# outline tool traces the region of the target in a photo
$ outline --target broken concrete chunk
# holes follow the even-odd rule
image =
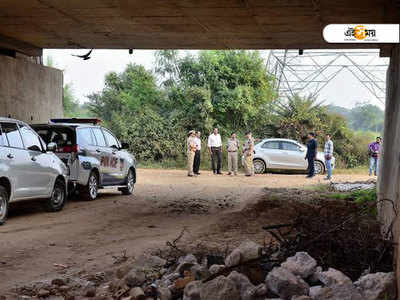
[[[352,284],[352,283],[351,279],[341,272],[335,269],[329,267],[328,271],[327,271],[315,274],[321,282],[325,285],[329,286],[331,285],[335,285]]]
[[[235,271],[234,271],[230,273],[230,274],[227,278],[231,280],[235,283],[236,287],[239,291],[240,292],[241,300],[252,300],[255,292],[255,287],[246,276]]]
[[[308,295],[309,287],[307,283],[300,277],[296,276],[287,269],[282,267],[276,267],[267,275],[266,280],[267,287],[275,294],[286,300],[287,299],[291,299],[292,296],[297,296]]]
[[[224,276],[220,276],[202,285],[200,291],[200,296],[201,300],[205,299],[210,300],[240,300],[240,293],[236,287],[235,283],[231,280]]]
[[[221,271],[221,270],[225,268],[225,265],[221,265],[216,264],[212,265],[209,269],[210,274],[215,274]]]
[[[288,258],[285,262],[280,265],[285,268],[286,268],[291,271],[294,275],[298,275],[304,279],[315,273],[316,268],[317,266],[317,263],[315,259],[311,257],[308,253],[304,252],[298,252],[293,256]]]
[[[388,300],[392,300],[396,299],[396,281],[394,272],[386,273],[378,272],[380,273],[369,274],[364,276],[357,280],[354,284],[362,294],[365,300],[378,300],[383,299]]]
[[[236,248],[226,257],[225,261],[225,265],[228,267],[234,266],[239,264],[241,260],[241,253],[239,249],[237,248]]]
[[[310,287],[310,296],[312,300],[365,300],[358,290],[355,287],[352,283],[350,284],[345,284],[325,286],[325,287],[320,286]]]
[[[127,286],[132,287],[140,286],[146,279],[146,277],[144,272],[140,270],[132,270],[126,275],[125,279],[124,279]]]
[[[189,283],[188,283],[185,288],[184,291],[184,295],[183,300],[201,300],[200,295],[200,294],[202,283],[201,281],[193,281]]]

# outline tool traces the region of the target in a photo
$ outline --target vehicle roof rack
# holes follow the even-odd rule
[[[50,123],[63,123],[80,124],[90,124],[97,125],[101,123],[101,120],[96,118],[59,118],[55,119],[50,119]]]

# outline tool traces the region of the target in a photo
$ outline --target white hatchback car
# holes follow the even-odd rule
[[[9,203],[11,202],[32,199],[46,199],[45,203],[48,211],[58,211],[62,209],[65,203],[67,192],[67,169],[63,162],[50,150],[55,150],[56,144],[45,145],[43,141],[35,131],[28,125],[20,121],[8,118],[0,118],[0,225],[5,223],[8,213]]]
[[[264,173],[269,169],[282,170],[291,170],[306,171],[308,166],[307,160],[304,160],[307,149],[307,147],[293,140],[287,139],[271,138],[269,139],[264,139],[255,146],[255,153],[253,161],[255,173],[259,174]],[[315,162],[315,174],[324,174],[326,168],[324,156],[324,152],[318,152]],[[332,161],[332,168],[335,164],[335,159],[333,156]]]

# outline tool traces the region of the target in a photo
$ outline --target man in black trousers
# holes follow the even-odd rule
[[[305,158],[308,162],[308,170],[309,172],[307,178],[313,178],[315,174],[314,161],[316,158],[317,154],[317,150],[318,144],[315,138],[315,134],[313,132],[309,132],[307,138],[308,139],[307,146],[307,152]]]
[[[211,156],[213,173],[215,174],[222,175],[221,171],[222,157],[222,140],[217,128],[214,128],[213,133],[212,132],[208,138],[208,146],[209,152]]]
[[[199,175],[200,175],[199,169],[200,165],[200,161],[201,145],[201,140],[200,138],[201,134],[199,130],[198,132],[197,130],[195,139],[196,149],[194,160],[193,170],[194,174]]]

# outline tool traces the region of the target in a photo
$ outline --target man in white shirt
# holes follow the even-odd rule
[[[200,137],[201,135],[200,131],[197,131],[196,134],[195,141],[194,139],[196,146],[196,150],[194,160],[193,170],[194,174],[199,175],[200,175],[199,171],[200,163],[201,145],[201,141]]]
[[[212,167],[214,174],[222,175],[221,171],[222,151],[222,140],[217,128],[214,128],[213,132],[208,138],[208,147],[212,160]]]

